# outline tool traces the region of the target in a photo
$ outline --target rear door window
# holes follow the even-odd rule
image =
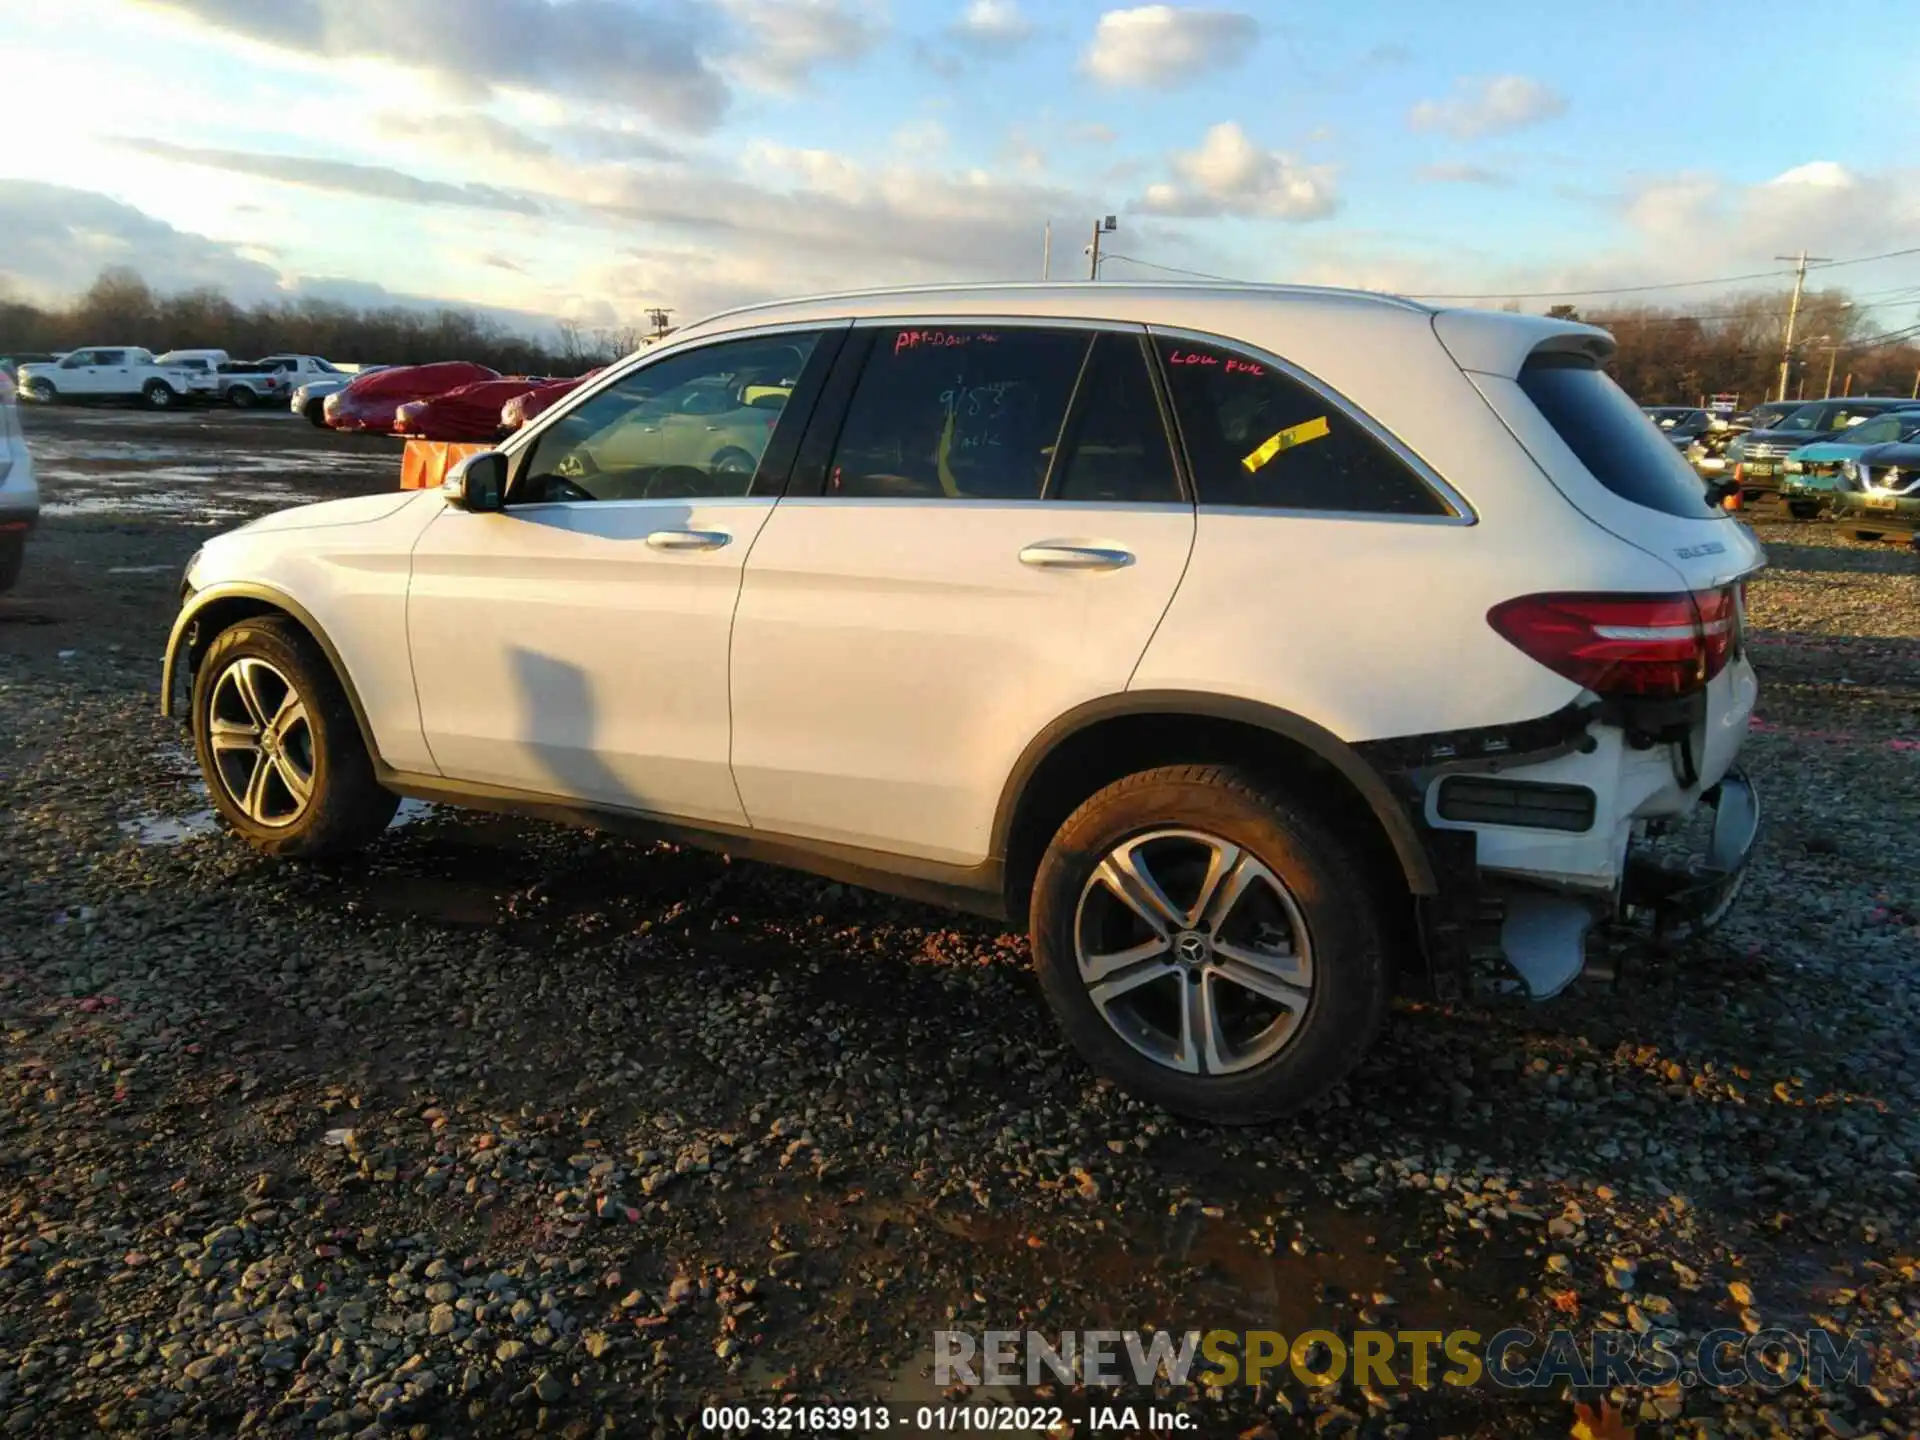
[[[1519,377],[1519,386],[1568,447],[1601,485],[1629,502],[1670,515],[1707,519],[1725,514],[1707,501],[1705,484],[1617,384],[1584,356],[1545,354],[1529,358]]]
[[[940,326],[879,329],[846,415],[823,492],[829,497],[1021,501],[1040,499],[1091,339],[1088,332],[989,326]]]
[[[1323,395],[1263,361],[1222,347],[1155,337],[1200,505],[1361,514],[1443,516],[1452,513],[1447,504],[1383,443]],[[1650,429],[1636,408],[1633,416],[1643,431]]]

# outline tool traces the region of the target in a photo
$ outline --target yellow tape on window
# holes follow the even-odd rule
[[[1322,416],[1279,431],[1242,460],[1242,464],[1250,472],[1256,472],[1283,451],[1329,434],[1329,418]]]

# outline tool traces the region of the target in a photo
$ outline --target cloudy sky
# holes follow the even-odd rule
[[[681,319],[741,300],[874,283],[1040,276],[1044,225],[1052,219],[1054,275],[1081,275],[1090,219],[1118,215],[1104,278],[1150,278],[1170,267],[1242,278],[1352,284],[1422,293],[1546,291],[1745,275],[1798,248],[1846,259],[1920,244],[1920,101],[1911,0],[1847,0],[1818,12],[1770,0],[1629,0],[1543,7],[1538,0],[1241,0],[1107,9],[1095,0],[0,0],[10,138],[0,153],[0,288],[45,298],[82,289],[104,263],[132,263],[163,289],[212,282],[239,294],[420,295],[608,325],[665,304]],[[1880,298],[1920,284],[1920,254],[1834,270],[1828,280]],[[1680,306],[1711,300],[1711,287],[1649,294]],[[1911,302],[1893,298],[1884,323],[1909,323]]]

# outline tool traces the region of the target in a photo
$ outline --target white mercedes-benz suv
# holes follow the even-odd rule
[[[1312,1098],[1347,1072],[1373,1037],[1397,978],[1450,991],[1481,957],[1503,956],[1535,995],[1552,994],[1578,974],[1589,929],[1628,909],[1710,924],[1731,905],[1759,824],[1755,794],[1734,765],[1755,700],[1741,588],[1764,555],[1604,370],[1610,337],[1580,324],[1307,288],[1098,284],[923,287],[770,304],[711,317],[601,375],[497,450],[472,456],[438,492],[384,494],[284,511],[212,540],[191,563],[165,661],[164,705],[184,696],[201,768],[231,828],[270,856],[319,857],[366,844],[408,796],[659,834],[970,909],[1028,926],[1041,991],[1087,1061],[1138,1095],[1190,1116],[1257,1121]],[[1703,805],[1694,854],[1648,845]]]

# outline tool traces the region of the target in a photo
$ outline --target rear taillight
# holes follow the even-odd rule
[[[1593,594],[1548,594],[1522,597],[1502,603],[1488,612],[1489,625],[1534,660],[1601,696],[1672,697],[1699,690],[1724,668],[1736,645],[1739,623],[1739,603],[1731,586],[1711,591],[1651,595]]]

